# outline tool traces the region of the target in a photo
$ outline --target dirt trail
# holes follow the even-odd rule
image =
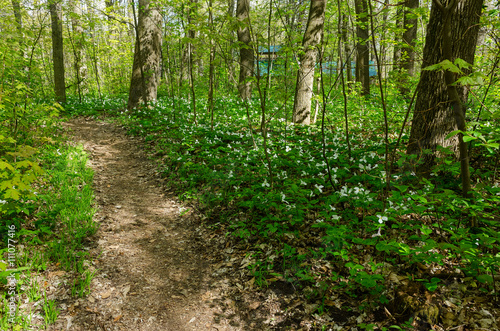
[[[214,275],[216,261],[211,260],[210,247],[206,247],[196,217],[190,212],[186,213],[175,197],[166,193],[159,187],[154,165],[150,162],[138,139],[127,137],[122,129],[110,123],[79,119],[75,119],[66,124],[76,143],[81,143],[90,155],[90,165],[95,171],[95,188],[97,204],[96,220],[100,222],[100,228],[89,249],[94,254],[101,254],[92,267],[96,269],[96,276],[92,282],[92,291],[89,297],[81,299],[69,299],[53,330],[165,330],[253,330],[235,311],[217,303],[232,299],[224,298],[227,281]]]

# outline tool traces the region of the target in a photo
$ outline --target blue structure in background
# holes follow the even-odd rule
[[[258,47],[258,64],[256,60],[256,68],[255,66],[256,75],[260,74],[261,76],[267,74],[268,74],[268,63],[271,59],[271,68],[275,70],[276,63],[274,63],[278,57],[278,53],[281,49],[283,47],[278,45],[276,46],[270,46],[269,48],[261,46]],[[282,66],[277,65],[280,67]]]
[[[282,46],[277,45],[275,46],[273,45],[269,47],[258,46],[258,53],[259,51],[258,58],[260,60],[255,62],[255,67],[256,75],[258,72],[261,76],[268,74],[268,63],[270,59],[272,62],[270,66],[271,68],[271,73],[276,72],[277,69],[281,69],[284,67],[280,64],[276,63],[275,59],[278,59],[280,50],[281,50]],[[337,72],[337,62],[322,62],[322,68],[323,74],[330,74],[335,75]],[[369,76],[373,77],[377,75],[377,67],[373,61],[369,61]],[[351,66],[352,76],[355,77],[355,69],[356,63],[353,61],[351,61]],[[317,64],[317,68],[319,68],[319,64]],[[344,67],[344,72],[346,69]]]

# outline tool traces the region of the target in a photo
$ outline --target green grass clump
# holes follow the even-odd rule
[[[48,300],[39,283],[39,273],[45,270],[50,265],[64,269],[69,277],[92,279],[87,268],[91,259],[88,252],[84,249],[85,241],[97,231],[98,225],[92,220],[95,211],[93,202],[94,198],[92,186],[93,172],[87,165],[87,155],[81,146],[75,147],[55,140],[52,143],[41,145],[32,157],[32,162],[37,165],[37,172],[29,183],[25,181],[25,186],[17,200],[15,196],[5,197],[6,201],[0,225],[5,229],[12,229],[12,232],[2,231],[0,251],[2,255],[0,266],[0,294],[2,298],[0,325],[1,329],[30,329],[32,312],[18,307],[19,302],[29,302],[29,307],[36,309],[33,305],[40,300],[44,300],[42,313],[46,324],[54,323],[58,315],[57,300]],[[75,284],[76,293],[81,296],[88,294],[88,280],[86,284]],[[32,168],[18,172],[24,177]],[[14,272],[6,270],[15,268]]]

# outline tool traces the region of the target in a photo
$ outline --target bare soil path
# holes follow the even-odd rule
[[[208,246],[203,236],[204,231],[192,212],[187,212],[175,197],[165,192],[158,184],[155,166],[150,162],[138,139],[127,137],[122,129],[114,124],[79,118],[65,124],[76,142],[82,144],[90,155],[90,165],[95,171],[94,185],[97,204],[96,220],[100,222],[100,229],[88,248],[97,258],[91,268],[97,272],[92,282],[90,296],[80,299],[68,299],[57,323],[53,326],[53,330],[160,330],[164,331],[203,330],[250,330],[259,328],[249,323],[234,308],[234,300],[227,295],[228,280],[217,276],[216,269],[220,264],[214,257],[213,250],[218,248]]]

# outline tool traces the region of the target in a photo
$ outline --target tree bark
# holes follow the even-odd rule
[[[237,4],[236,15],[240,25],[237,33],[240,46],[240,66],[238,90],[240,98],[244,100],[249,99],[251,96],[252,86],[250,78],[252,77],[254,69],[254,52],[251,43],[249,11],[250,12],[250,0],[238,0]]]
[[[401,69],[403,69],[407,72],[408,76],[414,76],[415,72],[414,67],[415,69],[414,61],[415,63],[415,49],[417,37],[417,19],[413,11],[418,8],[419,4],[419,0],[405,0],[404,17],[404,26],[403,41],[401,64]]]
[[[72,11],[74,15],[71,16],[72,28],[73,28],[74,50],[74,65],[76,77],[76,84],[81,103],[82,94],[86,94],[85,83],[87,76],[87,67],[83,61],[84,57],[84,30],[81,24],[80,18],[82,13],[81,12],[81,7],[78,0],[71,0],[69,3]]]
[[[346,72],[346,76],[348,84],[352,81],[352,75],[351,56],[351,52],[350,45],[348,41],[348,16],[346,15],[342,15],[342,23],[341,36],[342,42],[344,46],[345,58],[345,64],[344,69]]]
[[[452,131],[457,130],[456,114],[450,105],[451,101],[448,92],[448,84],[445,80],[445,73],[441,71],[422,70],[420,82],[417,88],[417,97],[414,112],[409,143],[407,149],[407,154],[415,154],[424,159],[422,164],[418,166],[417,171],[423,175],[428,174],[435,162],[437,146],[439,145],[452,150],[458,157],[459,151],[459,137],[457,136],[445,140],[446,135]],[[451,0],[459,2],[450,14],[450,32],[446,44],[451,45],[451,51],[448,60],[453,61],[458,58],[473,64],[479,28],[479,21],[484,0]],[[442,33],[444,21],[443,12],[434,4],[431,10],[430,20],[428,24],[423,55],[423,68],[440,62],[448,57],[443,52],[444,42]],[[462,86],[457,86],[457,92],[462,104],[467,100],[467,90]],[[433,153],[423,155],[423,150],[429,150]]]
[[[401,51],[400,43],[401,39],[401,35],[399,31],[401,28],[401,18],[402,12],[401,5],[396,6],[396,14],[395,29],[396,31],[394,35],[394,40],[395,42],[393,50],[393,54],[392,69],[395,71],[399,71],[400,67]]]
[[[232,60],[237,57],[237,52],[234,48],[235,42],[235,33],[234,29],[230,29],[227,42],[227,53],[225,54],[230,54],[230,56],[224,56],[224,60],[225,60],[228,72],[227,86],[229,90],[236,85],[236,76],[235,71],[236,73],[235,63],[237,62]],[[227,16],[229,21],[232,22],[235,16],[235,10],[236,0],[228,0]],[[233,85],[229,84],[233,81]]]
[[[18,0],[12,0],[12,3],[14,15],[16,23],[16,27],[18,31],[20,36],[22,36],[22,19],[20,1]]]
[[[134,58],[131,81],[128,104],[129,111],[134,108],[140,103],[146,103],[157,99],[157,90],[161,73],[161,16],[158,8],[150,6],[150,0],[139,0],[139,8],[137,32],[138,36],[136,37]]]
[[[56,101],[60,103],[66,103],[65,76],[64,60],[63,41],[62,12],[60,1],[53,1],[49,3],[49,8],[51,16],[52,36],[53,60],[54,82],[54,88]]]
[[[355,0],[355,9],[357,17],[356,34],[358,39],[356,47],[357,50],[356,67],[355,71],[356,75],[356,81],[361,83],[362,89],[362,95],[368,95],[370,92],[369,63],[369,53],[368,40],[369,36],[368,27],[368,6],[366,0]]]
[[[193,42],[196,38],[197,35],[193,25],[193,17],[197,9],[198,0],[190,0],[187,15],[187,21],[188,25],[186,35],[189,41],[185,44],[182,59],[183,63],[181,73],[181,79],[191,81],[190,73],[192,68],[189,66],[195,64],[194,60],[195,48]]]
[[[208,110],[211,116],[211,128],[213,129],[213,115],[214,106],[213,108],[214,90],[214,81],[215,69],[214,65],[215,55],[215,44],[213,39],[211,37],[210,42],[210,47],[209,70],[209,79],[208,102]],[[212,0],[209,0],[209,26],[211,35],[213,35],[215,32],[213,20]]]
[[[293,116],[293,123],[309,125],[311,120],[310,118],[311,108],[311,101],[313,89],[314,73],[318,51],[317,46],[322,42],[325,16],[326,0],[312,0],[310,6],[308,20],[302,43],[302,52],[299,58],[300,60],[295,93]]]
[[[24,57],[24,42],[22,24],[22,20],[21,5],[19,0],[12,0],[12,4],[14,16],[15,17],[16,27],[18,34],[16,38],[19,46],[21,57]]]

